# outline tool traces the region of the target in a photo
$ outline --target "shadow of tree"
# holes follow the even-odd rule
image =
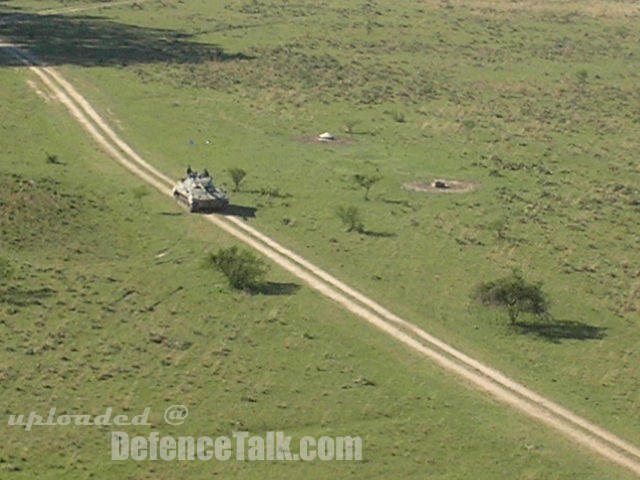
[[[270,295],[293,295],[300,289],[300,285],[294,283],[282,282],[267,282],[251,291],[255,294]]]
[[[182,216],[186,214],[186,212],[173,212],[161,211],[163,212],[158,212],[159,215],[166,216]]]
[[[511,326],[520,333],[534,335],[544,339],[555,343],[559,343],[563,340],[590,340],[603,339],[606,335],[606,327],[593,326],[579,321],[569,321],[553,319],[545,322],[516,322]]]
[[[367,236],[381,238],[389,238],[394,237],[397,235],[395,233],[391,232],[382,232],[367,230],[362,230],[362,234]]]
[[[382,202],[387,204],[403,206],[409,208],[412,206],[408,200],[398,200],[392,199],[384,198],[383,197]]]
[[[242,60],[247,60],[251,58],[241,53],[227,53],[220,46],[192,41],[192,35],[165,29],[147,28],[119,23],[96,16],[65,16],[59,15],[15,14],[7,12],[0,14],[0,21],[3,36],[18,45],[30,51],[42,60],[51,65],[68,64],[86,66],[105,66],[118,65],[122,66],[141,63],[173,63],[188,64]],[[22,65],[10,55],[2,54],[0,58],[0,66]],[[0,47],[0,55],[4,48]]]
[[[37,305],[41,303],[41,300],[51,297],[55,294],[55,290],[47,287],[36,289],[26,289],[18,287],[10,287],[5,290],[0,292],[0,303],[4,303],[16,306],[24,307],[32,305]]]

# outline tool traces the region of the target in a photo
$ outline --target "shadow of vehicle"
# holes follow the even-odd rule
[[[231,216],[243,218],[243,219],[254,218],[256,217],[257,208],[232,204],[229,204],[223,211],[219,213],[225,216]]]

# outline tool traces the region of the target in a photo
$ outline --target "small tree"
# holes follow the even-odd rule
[[[358,208],[354,206],[339,206],[336,211],[337,215],[340,219],[345,227],[347,232],[355,231],[361,234],[364,230],[364,228]]]
[[[234,185],[234,191],[240,191],[240,184],[243,182],[247,172],[243,169],[234,167],[229,169],[228,170]]]
[[[267,268],[263,260],[257,257],[251,252],[247,250],[241,250],[236,246],[219,249],[218,252],[209,254],[209,260],[210,264],[224,275],[232,288],[240,290],[253,291],[259,290],[264,284],[264,279],[267,272]]]
[[[365,200],[369,200],[368,196],[371,189],[377,182],[381,180],[382,176],[375,175],[355,174],[353,177],[354,182],[359,186],[364,189],[365,193],[364,198]]]
[[[507,313],[512,324],[516,323],[519,316],[523,313],[530,313],[541,318],[548,315],[548,300],[546,295],[543,291],[540,283],[533,283],[525,280],[520,272],[514,271],[510,276],[495,280],[482,283],[477,287],[476,294],[477,300],[484,305],[493,306],[506,309]]]

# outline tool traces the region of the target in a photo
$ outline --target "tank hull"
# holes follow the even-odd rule
[[[173,195],[177,202],[185,206],[191,212],[206,213],[223,211],[228,207],[229,201],[225,193],[221,191],[213,184],[213,180],[205,169],[205,174],[199,174],[189,169],[187,172],[187,177],[181,179],[175,186],[173,190]]]
[[[229,203],[228,199],[224,198],[204,199],[191,199],[186,195],[174,190],[173,195],[175,200],[193,213],[206,213],[219,212],[223,211],[228,207]]]

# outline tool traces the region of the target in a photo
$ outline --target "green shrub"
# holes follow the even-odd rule
[[[247,250],[241,250],[236,246],[228,248],[222,248],[215,253],[211,253],[209,257],[210,264],[225,276],[230,286],[235,289],[250,291],[257,291],[264,285],[264,281],[267,271],[267,267],[263,260],[257,257],[251,252]]]
[[[53,164],[57,165],[61,164],[61,163],[57,155],[47,153],[46,156],[46,162],[49,164]]]

